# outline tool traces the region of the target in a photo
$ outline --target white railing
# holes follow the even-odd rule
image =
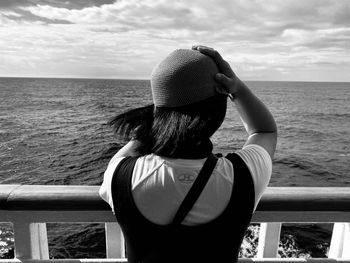
[[[12,222],[14,231],[15,259],[2,259],[0,263],[31,262],[49,263],[56,262],[85,262],[89,263],[106,262],[114,263],[121,262],[126,262],[123,236],[113,214],[107,204],[98,196],[98,186],[54,186],[32,185],[0,185],[0,222]],[[266,262],[302,262],[306,261],[329,262],[337,261],[350,263],[350,188],[329,187],[270,187],[265,193],[251,221],[261,223],[259,235],[259,240],[257,257],[253,259],[240,259],[240,263],[250,261]],[[46,222],[105,223],[106,241],[106,251],[107,259],[82,259],[50,260],[46,229]],[[334,223],[334,227],[329,252],[329,259],[285,259],[277,258],[277,254],[280,235],[281,222],[296,223]]]

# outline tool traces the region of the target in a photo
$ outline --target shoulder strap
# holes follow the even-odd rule
[[[112,179],[111,188],[112,186],[112,199],[115,212],[116,215],[120,215],[116,211],[121,208],[123,205],[128,203],[128,199],[131,195],[130,194],[130,188],[129,187],[134,167],[138,157],[127,156],[120,161],[115,170]]]
[[[236,204],[241,208],[239,209],[246,208],[249,210],[253,211],[254,207],[255,200],[255,196],[254,183],[250,171],[248,167],[242,158],[236,153],[230,153],[225,157],[232,163],[234,171],[234,179],[233,194],[231,198],[235,200],[239,200],[239,204]]]
[[[204,164],[192,186],[181,204],[172,222],[173,225],[179,225],[183,220],[192,208],[195,203],[199,197],[211,175],[215,167],[218,160],[218,159],[215,155],[211,154],[207,159]]]

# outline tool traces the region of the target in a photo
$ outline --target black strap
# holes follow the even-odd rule
[[[179,225],[183,220],[192,208],[195,203],[199,197],[201,193],[209,179],[215,167],[218,160],[218,159],[215,155],[211,154],[207,159],[204,164],[192,186],[180,206],[172,222],[173,225]]]
[[[115,170],[113,174],[111,185],[112,185],[112,196],[113,204],[116,211],[116,202],[121,203],[120,200],[122,196],[123,197],[128,197],[129,195],[129,191],[130,191],[127,187],[123,187],[128,186],[129,180],[128,173],[131,177],[132,176],[133,170],[135,165],[138,158],[139,157],[135,157],[127,156],[120,161]],[[118,187],[118,183],[123,186],[122,187]],[[118,189],[118,191],[114,191],[114,189]],[[116,195],[121,196],[120,198]]]

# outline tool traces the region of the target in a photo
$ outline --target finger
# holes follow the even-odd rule
[[[219,68],[220,71],[226,74],[227,68],[228,63],[223,59],[219,52],[213,49],[201,46],[198,46],[197,50],[206,55],[212,58],[215,62]]]
[[[215,50],[213,48],[201,45],[196,45],[192,46],[193,51],[194,50],[197,50],[204,54],[209,56],[212,57],[215,61],[215,59],[219,59],[223,60],[220,54]]]
[[[208,47],[200,45],[195,45],[191,47],[193,48],[192,49],[196,50],[212,58],[218,67],[220,72],[223,73],[229,77],[233,78],[235,76],[228,62],[223,59],[219,52],[210,47]]]
[[[217,81],[221,84],[226,88],[227,88],[231,85],[233,84],[233,79],[230,78],[223,74],[219,73],[215,75],[215,77]]]
[[[222,73],[226,75],[226,76],[230,78],[234,78],[235,76],[235,75],[231,68],[230,64],[226,61],[224,60],[222,64],[221,64],[219,68],[221,72]]]
[[[213,48],[201,45],[193,45],[192,48],[194,50],[199,50],[199,48],[202,48],[214,50]]]
[[[219,53],[219,52],[213,49],[214,48],[210,48],[203,46],[198,46],[197,49],[199,51],[202,53],[211,57],[217,62],[223,61],[223,59]]]

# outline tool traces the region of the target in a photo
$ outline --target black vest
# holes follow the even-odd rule
[[[159,262],[165,263],[168,262],[180,263],[187,262],[196,262],[203,263],[208,262],[231,263],[237,261],[240,247],[246,230],[250,222],[252,216],[254,205],[254,187],[251,175],[243,160],[236,154],[230,154],[226,157],[232,162],[234,169],[234,183],[230,200],[224,211],[216,218],[206,223],[193,226],[187,226],[179,224],[159,225],[151,222],[142,215],[137,208],[134,202],[131,190],[132,174],[137,157],[127,157],[122,160],[117,167],[114,173],[112,181],[112,195],[114,208],[117,220],[123,232],[126,244],[126,252],[129,263],[140,262],[150,263]]]

